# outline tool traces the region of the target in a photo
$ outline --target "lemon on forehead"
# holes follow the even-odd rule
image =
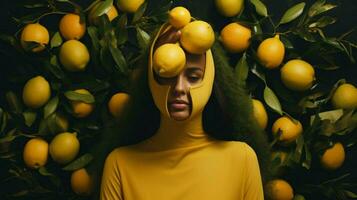
[[[180,6],[172,9],[169,13],[169,21],[172,26],[178,29],[182,28],[183,27],[188,24],[191,20],[191,16],[189,11],[185,8]]]
[[[186,62],[186,58],[185,53],[182,48],[178,45],[177,44],[167,43],[157,48],[154,53],[153,58],[153,68],[156,74],[160,75],[159,76],[167,78],[176,76],[181,71],[182,71],[184,67]]]
[[[180,42],[184,49],[190,53],[195,54],[200,54],[204,53],[209,49],[210,49],[214,42],[215,36],[214,37],[214,32],[211,26],[211,25],[206,22],[198,20],[199,21],[195,21],[191,22],[184,27],[182,28],[181,33]]]

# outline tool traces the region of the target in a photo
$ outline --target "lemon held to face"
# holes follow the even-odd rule
[[[174,27],[177,29],[179,29],[183,27],[188,24],[191,20],[191,15],[189,11],[186,8],[182,7],[178,6],[180,7],[176,7],[171,10],[170,9],[169,16],[169,23]]]
[[[157,48],[153,56],[153,68],[156,74],[161,77],[167,78],[176,76],[177,74],[181,72],[184,67],[186,62],[186,58],[185,53],[179,45],[168,43]]]

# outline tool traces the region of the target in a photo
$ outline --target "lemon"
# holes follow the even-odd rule
[[[71,187],[74,192],[79,195],[86,196],[90,195],[92,193],[93,185],[93,180],[91,176],[90,176],[85,168],[82,168],[72,172],[71,177]]]
[[[332,104],[335,108],[349,109],[353,109],[357,107],[357,90],[354,86],[354,85],[347,83],[340,85],[335,91],[333,95],[331,100]]]
[[[81,22],[80,20],[80,16],[76,14],[71,13],[64,15],[61,19],[59,25],[59,29],[62,36],[67,40],[77,40],[81,39],[84,35],[86,31],[86,26],[85,22]]]
[[[189,11],[185,8],[180,6],[172,9],[169,13],[169,23],[174,27],[178,29],[182,28],[183,27],[188,24],[191,20],[191,16]]]
[[[333,170],[337,169],[343,165],[345,158],[345,153],[343,145],[339,142],[337,142],[330,148],[325,151],[322,156],[320,160],[322,167],[328,170]]]
[[[268,121],[268,116],[264,106],[261,101],[257,100],[258,99],[253,99],[253,112],[254,116],[256,119],[259,125],[262,129],[265,129],[267,125]]]
[[[73,134],[68,132],[64,132],[55,136],[52,140],[49,146],[49,152],[51,156],[54,161],[60,164],[64,164],[68,163],[74,159],[77,155],[79,151],[80,145],[79,141],[77,138],[75,133]]]
[[[144,2],[144,0],[118,0],[117,3],[118,8],[123,11],[126,12],[131,13],[135,13]]]
[[[110,112],[114,117],[120,117],[124,109],[128,104],[130,98],[129,94],[120,92],[115,94],[111,97],[111,98],[108,103],[108,109]]]
[[[226,49],[230,52],[232,53],[236,53],[241,52],[247,49],[250,45],[251,31],[250,29],[237,23],[231,23],[227,25],[221,30],[220,37],[221,35],[221,41]]]
[[[24,86],[22,95],[23,101],[25,105],[31,108],[38,108],[46,104],[49,99],[51,95],[51,91],[50,86],[48,82],[44,77],[40,76],[35,76],[37,77],[32,78],[26,82],[25,86]]]
[[[285,54],[285,49],[284,44],[280,41],[279,36],[280,35],[276,35],[275,37],[265,39],[258,47],[257,54],[257,56],[263,66],[269,69],[277,68],[282,62]]]
[[[189,23],[181,29],[181,33],[180,42],[184,49],[190,53],[195,54],[200,54],[204,53],[209,49],[210,49],[213,43],[215,38],[213,29],[212,28],[209,23],[202,21],[198,20]]]
[[[93,111],[94,107],[94,105],[90,103],[86,103],[81,101],[71,101],[72,108],[74,116],[79,118],[83,118],[87,116]],[[78,89],[74,91],[80,94],[90,94],[90,92],[88,90],[84,89]]]
[[[272,127],[272,132],[275,136],[276,135],[279,133],[280,130],[281,134],[279,138],[279,142],[284,145],[288,145],[295,141],[302,133],[303,132],[303,128],[300,122],[298,121],[295,122],[293,121],[289,118],[285,116],[278,118],[274,123]]]
[[[21,36],[21,44],[24,49],[27,49],[28,45],[26,42],[35,42],[39,44],[40,45],[36,47],[31,49],[32,52],[39,52],[45,49],[45,44],[46,46],[49,42],[49,33],[47,29],[45,27],[38,23],[35,23],[31,24],[27,24],[22,31]]]
[[[267,193],[268,199],[273,200],[292,200],[294,197],[294,193],[293,189],[290,184],[286,181],[282,179],[275,179],[270,181],[269,181],[266,186]]]
[[[232,17],[238,14],[242,11],[244,4],[244,0],[215,0],[215,4],[218,10],[223,16],[228,17]]]
[[[164,77],[173,77],[180,73],[180,71],[182,71],[184,67],[186,62],[186,58],[185,53],[182,48],[178,45],[169,43],[162,45],[155,50],[153,57],[153,68],[154,70],[159,76]]]
[[[45,165],[47,161],[48,155],[48,143],[44,140],[40,138],[33,138],[28,141],[25,145],[23,153],[23,159],[26,165],[30,168],[36,169]]]
[[[281,79],[284,85],[288,88],[292,90],[299,91],[303,91],[307,90],[311,88],[315,79],[315,72],[313,67],[308,63],[302,60],[298,59],[288,61],[280,70],[281,75]]]
[[[60,61],[66,70],[74,72],[75,71],[84,71],[90,59],[90,56],[87,48],[84,44],[79,41],[75,40],[68,40],[62,45],[60,49],[59,56]]]
[[[97,21],[99,16],[94,16],[94,14],[97,8],[103,3],[105,2],[101,1],[94,5],[92,9],[90,11],[88,15],[88,19],[91,24],[95,24],[99,23]],[[114,5],[111,5],[107,12],[105,13],[108,17],[109,21],[111,21],[115,19],[118,15],[118,12]]]

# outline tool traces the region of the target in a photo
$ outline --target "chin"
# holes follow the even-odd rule
[[[181,111],[183,112],[174,112],[170,113],[170,117],[175,120],[178,121],[183,121],[189,118],[190,115],[189,112]]]

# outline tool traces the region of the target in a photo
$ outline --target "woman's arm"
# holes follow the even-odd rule
[[[262,200],[264,199],[264,195],[263,190],[262,181],[260,173],[259,165],[256,154],[252,148],[248,145],[246,145],[246,168],[245,170],[246,174],[246,178],[244,199],[249,200]]]
[[[114,151],[110,153],[106,159],[103,171],[101,186],[100,197],[101,200],[124,200],[122,193],[120,175],[116,157],[118,155],[114,152],[117,150],[114,150]]]

